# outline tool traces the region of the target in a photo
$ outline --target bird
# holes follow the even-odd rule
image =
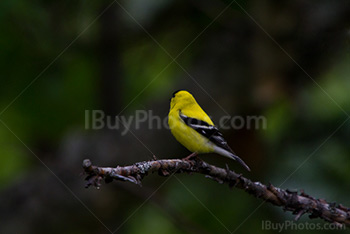
[[[189,159],[198,155],[198,154],[211,153],[216,153],[220,155],[225,156],[238,162],[247,170],[250,171],[250,169],[244,161],[234,153],[227,143],[222,134],[214,124],[210,118],[197,102],[191,93],[185,90],[178,90],[173,93],[170,103],[170,110],[168,116],[168,124],[172,134],[178,142],[192,152],[186,159]]]

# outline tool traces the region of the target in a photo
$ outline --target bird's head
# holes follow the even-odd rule
[[[175,92],[174,91],[172,98],[171,97],[170,109],[176,108],[177,109],[182,109],[185,107],[196,103],[196,101],[194,98],[188,91],[184,90],[179,90]]]

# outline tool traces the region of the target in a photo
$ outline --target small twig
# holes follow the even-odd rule
[[[118,166],[115,168],[93,166],[89,159],[84,160],[83,164],[84,172],[88,175],[86,179],[88,182],[86,187],[93,186],[99,188],[103,179],[107,182],[111,182],[112,180],[127,181],[140,185],[143,178],[150,173],[157,172],[162,176],[167,176],[173,173],[198,173],[203,174],[212,179],[220,183],[226,183],[231,187],[235,187],[243,190],[257,198],[262,199],[276,206],[281,206],[284,210],[289,211],[296,215],[295,220],[298,220],[303,214],[308,213],[310,218],[320,218],[337,225],[350,226],[350,208],[344,206],[340,204],[326,202],[324,199],[316,199],[311,196],[306,194],[303,190],[300,193],[275,187],[271,183],[267,186],[259,182],[254,182],[231,170],[227,167],[224,169],[209,164],[197,158],[189,160],[173,159],[158,160],[139,162],[129,166]]]

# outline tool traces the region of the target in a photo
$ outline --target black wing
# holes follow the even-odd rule
[[[219,147],[224,149],[227,151],[232,153],[231,158],[235,159],[249,171],[250,171],[250,169],[242,159],[235,155],[231,148],[228,145],[226,141],[221,133],[215,126],[211,125],[204,121],[189,117],[185,115],[183,115],[180,111],[180,117],[184,122],[187,125],[195,130],[202,135],[207,138],[212,142]]]
[[[187,116],[180,113],[180,117],[184,122],[187,125],[195,130],[199,133],[207,138],[216,145],[228,151],[233,153],[231,149],[228,145],[220,131],[214,126],[207,123],[207,122],[193,118]]]

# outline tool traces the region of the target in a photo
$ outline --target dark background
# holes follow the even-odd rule
[[[198,175],[183,174],[168,178],[150,175],[143,180],[143,187],[120,182],[105,184],[98,190],[93,188],[86,189],[81,164],[83,159],[90,158],[94,164],[106,166],[127,165],[138,161],[149,160],[153,154],[160,158],[180,158],[190,153],[174,140],[168,129],[149,129],[145,122],[137,130],[134,124],[126,135],[121,134],[124,128],[117,130],[86,130],[85,125],[85,110],[102,110],[109,115],[134,116],[136,110],[149,110],[163,119],[167,116],[171,94],[178,89],[188,89],[216,123],[223,116],[264,116],[267,121],[267,129],[233,129],[222,131],[234,151],[253,169],[250,174],[234,162],[217,155],[203,155],[202,159],[219,166],[228,166],[251,179],[293,190],[302,189],[311,196],[339,202],[349,207],[350,147],[349,95],[350,85],[350,4],[349,0],[327,1],[283,1],[261,0],[237,1],[140,1],[47,1],[1,0],[0,5],[0,179],[0,233],[7,233],[168,233],[275,233],[277,230],[262,230],[262,222],[267,220],[276,223],[292,220],[293,216],[270,204],[266,204],[237,189],[231,189]],[[303,216],[298,223],[310,222],[324,224],[323,220],[310,220]],[[300,233],[327,233],[332,231],[312,231],[303,229]]]

